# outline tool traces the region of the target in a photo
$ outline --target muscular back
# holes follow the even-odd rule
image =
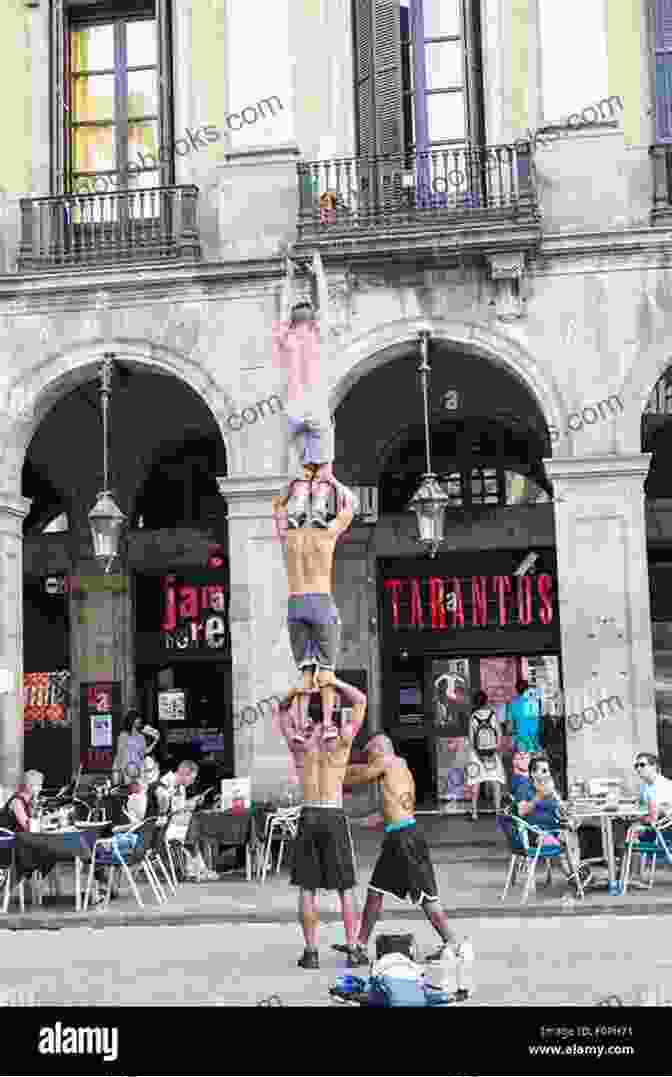
[[[343,782],[350,755],[353,737],[341,735],[326,744],[322,741],[321,730],[317,729],[302,754],[301,765],[295,755],[297,766],[302,782],[304,800],[319,803],[337,803],[342,807]]]
[[[303,527],[291,530],[287,534],[286,552],[289,587],[289,594],[304,594],[311,593],[332,594],[332,571],[334,551],[337,535],[325,529]]]

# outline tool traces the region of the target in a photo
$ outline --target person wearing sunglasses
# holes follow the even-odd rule
[[[661,774],[659,770],[659,759],[655,754],[643,752],[636,756],[634,766],[640,780],[640,808],[647,813],[645,820],[640,823],[636,823],[631,826],[628,833],[628,841],[642,832],[648,832],[641,836],[654,840],[653,832],[648,831],[648,827],[672,815],[672,781]]]
[[[529,765],[529,783],[519,785],[516,797],[518,813],[528,824],[536,827],[545,832],[542,847],[561,846],[560,864],[568,882],[578,890],[577,877],[581,879],[584,889],[592,879],[592,873],[589,868],[580,866],[580,850],[576,830],[564,828],[561,812],[561,804],[550,769],[548,757],[542,753],[532,755]]]

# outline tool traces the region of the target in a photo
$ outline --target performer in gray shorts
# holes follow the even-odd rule
[[[339,613],[331,594],[307,594],[290,596],[288,602],[288,627],[290,642],[294,659],[300,671],[315,665],[321,670],[335,671],[337,658],[340,646],[341,624]]]

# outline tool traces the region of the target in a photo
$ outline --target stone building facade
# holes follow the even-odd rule
[[[526,132],[558,125],[544,104],[542,0],[480,0],[483,147],[496,147],[492,168],[480,157],[481,198],[408,203],[394,176],[370,212],[378,180],[361,158],[361,105],[356,107],[353,30],[365,4],[342,0],[275,0],[264,32],[275,48],[250,74],[240,56],[260,55],[255,5],[236,0],[160,0],[158,18],[168,19],[172,138],[211,123],[223,136],[209,148],[174,156],[164,186],[188,243],[171,252],[138,243],[114,257],[122,228],[117,217],[84,261],[85,234],[75,238],[74,196],[54,165],[54,78],[48,61],[77,3],[7,0],[0,15],[4,39],[21,43],[0,72],[13,112],[3,117],[6,149],[0,167],[0,516],[2,520],[0,663],[11,672],[10,690],[0,696],[1,784],[12,784],[21,765],[23,563],[36,575],[96,576],[85,520],[100,485],[100,427],[91,406],[101,357],[111,352],[132,377],[113,402],[112,451],[118,503],[132,521],[139,493],[161,446],[199,428],[221,444],[225,463],[216,476],[222,506],[212,528],[132,528],[118,577],[201,563],[208,543],[225,535],[229,583],[230,672],[221,709],[229,714],[285,688],[295,678],[284,622],[286,578],[270,509],[293,469],[282,412],[271,410],[237,429],[227,420],[284,391],[270,354],[271,323],[279,317],[285,252],[305,261],[319,248],[329,284],[331,328],[327,374],[336,427],[336,473],[344,482],[381,493],[378,518],[360,516],[336,558],[336,593],[345,627],[341,668],[366,672],[371,727],[387,727],[381,562],[419,556],[413,516],[382,498],[382,479],[408,460],[422,415],[417,375],[419,332],[430,332],[432,425],[439,470],[450,471],[450,451],[440,448],[446,394],[457,392],[453,424],[493,423],[528,449],[519,470],[550,490],[547,502],[451,516],[443,558],[548,549],[555,558],[558,652],[566,701],[619,695],[624,709],[566,742],[569,775],[616,773],[631,782],[632,752],[657,746],[648,554],[672,541],[663,468],[653,498],[643,494],[653,455],[664,452],[667,417],[655,391],[669,364],[666,345],[671,291],[667,149],[657,141],[655,84],[656,33],[654,0],[604,0],[598,42],[606,58],[597,100],[621,99],[623,108],[596,109],[550,145],[530,145]],[[97,678],[119,681],[125,706],[136,700],[132,584],[72,595],[70,621],[72,689]],[[235,733],[234,773],[251,773],[255,791],[277,791],[287,780],[287,754],[268,718]],[[21,530],[30,509],[24,470],[31,453],[69,507],[69,532],[59,536]],[[283,106],[238,131],[226,119],[274,94]],[[360,180],[359,203],[344,189],[334,161],[348,162]],[[320,209],[319,195],[334,192],[331,214]],[[507,653],[498,636],[489,653]]]

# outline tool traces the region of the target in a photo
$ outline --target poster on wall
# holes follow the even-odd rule
[[[112,736],[112,715],[95,715],[90,718],[91,724],[91,747],[97,749],[112,748],[113,743]]]
[[[562,714],[563,708],[559,666],[559,660],[557,656],[535,656],[522,659],[523,676],[528,679],[530,686],[530,696],[538,700],[539,706],[539,713],[543,716],[557,716]]]
[[[176,689],[158,691],[158,715],[160,721],[185,721],[185,691]]]
[[[24,674],[24,709],[23,713],[24,733],[29,733],[34,728],[70,728],[71,719],[69,708],[70,671],[58,671],[56,672],[32,672]]]
[[[511,702],[516,693],[517,671],[517,661],[515,657],[492,657],[480,659],[480,677],[481,689],[487,694],[489,704],[494,706]]]
[[[455,719],[455,705],[463,707],[469,703],[470,680],[469,661],[465,658],[457,659],[444,659],[433,662],[432,669],[432,703],[435,721],[437,725],[444,726]]]
[[[80,704],[80,762],[85,772],[108,772],[112,770],[115,745],[121,726],[121,683],[106,681],[89,683],[81,685]]]

